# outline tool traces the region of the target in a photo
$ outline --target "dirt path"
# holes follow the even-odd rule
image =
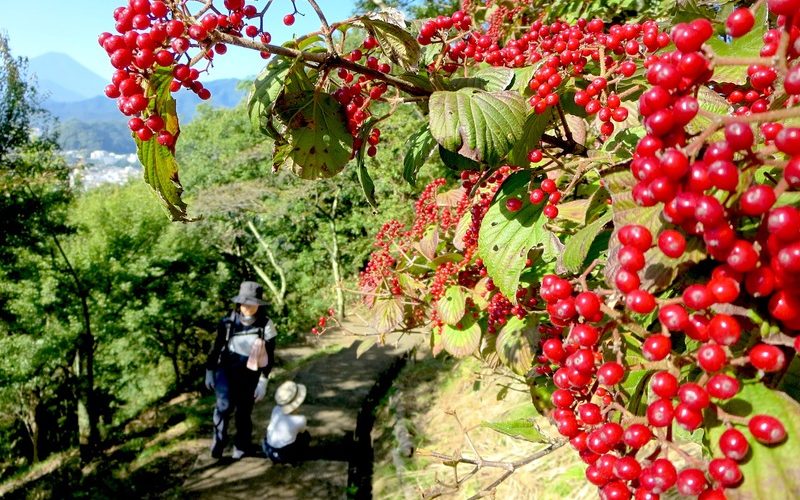
[[[263,457],[245,457],[237,462],[230,459],[230,449],[226,450],[226,458],[215,461],[207,450],[200,455],[183,485],[184,494],[196,498],[256,498],[263,495],[273,498],[311,498],[320,499],[352,497],[370,498],[372,448],[369,437],[373,419],[372,408],[388,389],[394,376],[404,362],[405,356],[419,340],[418,336],[389,336],[385,347],[374,346],[357,358],[358,347],[364,337],[332,333],[321,338],[318,347],[288,349],[275,355],[285,359],[306,356],[316,349],[342,346],[337,352],[314,359],[293,372],[272,375],[267,396],[253,411],[254,442],[261,442],[273,405],[274,391],[283,380],[292,379],[308,386],[308,396],[297,412],[307,416],[312,440],[307,461],[297,466],[275,465]],[[351,331],[359,329],[358,325],[348,325]]]

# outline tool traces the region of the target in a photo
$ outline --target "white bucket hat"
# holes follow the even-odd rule
[[[286,381],[279,386],[275,393],[275,401],[282,408],[283,412],[287,414],[290,413],[299,407],[303,402],[306,396],[307,392],[306,386],[302,384],[298,384],[293,381]]]

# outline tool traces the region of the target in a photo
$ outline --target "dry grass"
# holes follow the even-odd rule
[[[477,458],[462,429],[466,430],[477,452],[484,460],[505,461],[520,460],[543,448],[542,444],[515,439],[485,427],[481,423],[507,420],[508,414],[530,406],[530,396],[525,385],[519,378],[506,371],[486,371],[477,360],[470,359],[444,365],[443,370],[435,370],[441,363],[428,359],[411,367],[400,377],[393,404],[402,406],[415,438],[416,451],[413,457],[402,461],[393,460],[387,446],[376,446],[376,470],[373,483],[373,493],[376,498],[417,498],[434,495],[454,499],[468,498],[480,492],[503,474],[503,469],[483,468],[456,491],[451,487],[455,482],[455,471],[460,479],[472,470],[473,465],[461,464],[456,471],[435,458],[423,455],[428,451]],[[584,480],[584,467],[577,455],[568,445],[519,469],[494,490],[494,498],[525,499],[596,498],[596,491]],[[382,412],[380,425],[384,426],[383,441],[392,435],[386,428],[394,425],[397,415],[391,404]],[[556,438],[555,430],[543,417],[534,420],[545,435]]]

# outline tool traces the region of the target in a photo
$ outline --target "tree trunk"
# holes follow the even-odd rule
[[[22,420],[30,438],[32,449],[32,462],[36,464],[39,460],[39,442],[40,426],[37,418],[40,401],[40,397],[36,392],[25,395],[20,392],[20,403],[24,404],[25,408],[18,415]]]
[[[78,340],[78,347],[75,357],[75,370],[78,380],[78,434],[81,458],[84,463],[91,459],[99,444],[99,433],[98,429],[99,415],[94,392],[94,339],[91,328],[91,318],[88,303],[88,293],[84,288],[79,276],[62,247],[57,236],[52,234],[53,240],[66,265],[77,295],[80,298],[83,328]]]
[[[331,229],[331,234],[332,244],[330,250],[330,256],[333,276],[335,284],[337,318],[342,319],[345,314],[345,305],[344,294],[342,285],[339,258],[339,250],[337,229],[334,217],[329,220],[329,225]]]
[[[338,239],[338,234],[336,222],[336,215],[340,191],[338,189],[332,203],[329,219],[329,226],[331,230],[331,241],[330,256],[333,276],[335,285],[336,299],[336,308],[337,316],[340,320],[344,318],[345,314],[345,304],[343,286],[340,269],[340,255]]]
[[[170,357],[175,377],[175,385],[177,390],[182,389],[182,381],[180,369],[179,364],[179,344],[177,338],[173,344],[173,349],[171,353],[170,352]]]

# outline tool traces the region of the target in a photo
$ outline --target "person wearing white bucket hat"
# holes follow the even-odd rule
[[[300,459],[310,440],[310,434],[306,431],[307,425],[307,420],[305,416],[292,414],[303,402],[307,393],[306,386],[292,381],[286,381],[277,388],[275,395],[276,406],[272,410],[271,418],[262,445],[264,453],[274,462],[279,463],[296,462]]]

